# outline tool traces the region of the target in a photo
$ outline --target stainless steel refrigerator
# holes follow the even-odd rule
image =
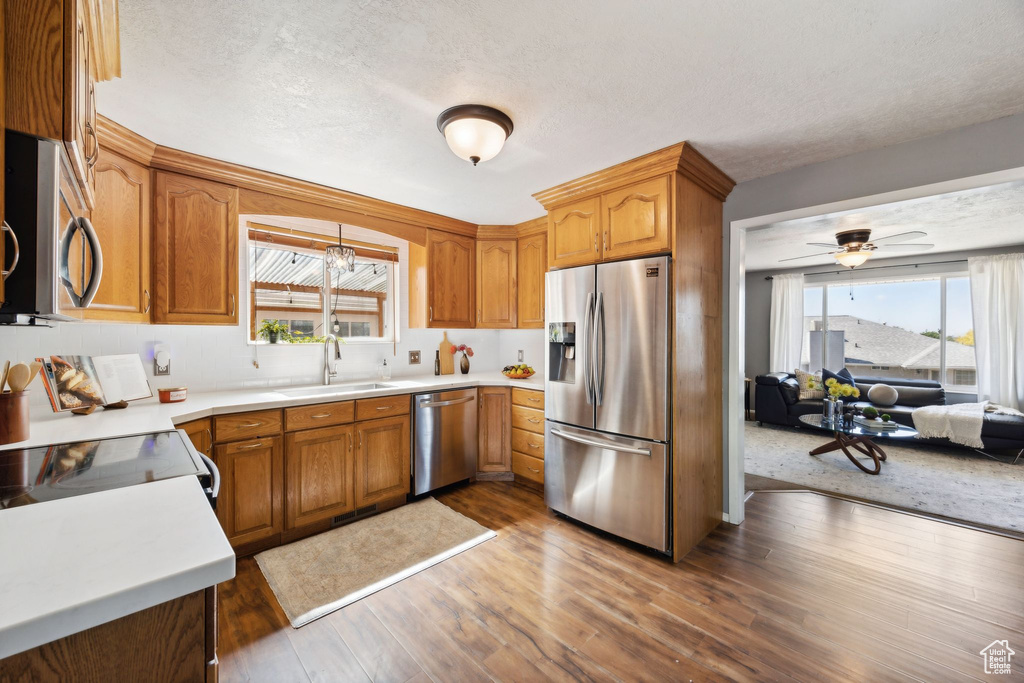
[[[546,318],[547,352],[545,358],[545,501],[549,507],[571,518],[663,552],[670,551],[670,393],[669,389],[670,305],[670,257],[664,256],[553,271],[546,274]]]

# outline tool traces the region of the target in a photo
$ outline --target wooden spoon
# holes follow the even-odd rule
[[[18,363],[10,368],[8,375],[7,380],[12,392],[22,392],[31,380],[30,367],[24,363]]]
[[[0,374],[0,394],[4,391],[10,366],[10,361],[5,361],[3,369],[2,374]]]
[[[43,366],[42,362],[34,361],[29,364],[30,377],[26,386],[26,388],[34,381],[36,377],[40,375],[40,372]]]

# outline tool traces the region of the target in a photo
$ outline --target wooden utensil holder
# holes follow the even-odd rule
[[[21,391],[0,393],[0,444],[7,444],[27,440],[29,436],[29,391]]]

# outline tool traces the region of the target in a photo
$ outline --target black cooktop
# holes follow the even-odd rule
[[[208,471],[179,432],[174,430],[150,434],[0,451],[0,508],[10,508],[140,484],[174,477],[208,475]]]

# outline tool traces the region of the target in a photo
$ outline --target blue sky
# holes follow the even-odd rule
[[[849,315],[918,332],[938,329],[941,321],[940,306],[940,280],[928,280],[870,284],[830,285],[828,289],[830,315]],[[947,335],[961,335],[972,328],[969,281],[967,276],[947,279]],[[805,315],[821,315],[821,288],[810,288],[805,291]]]

